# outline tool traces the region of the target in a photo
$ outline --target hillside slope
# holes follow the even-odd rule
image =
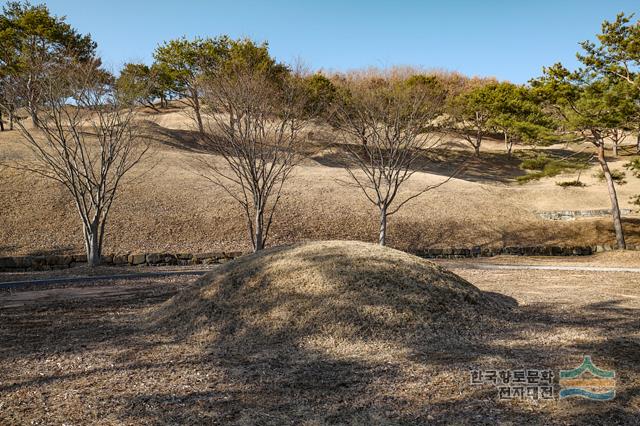
[[[541,220],[534,212],[543,210],[575,210],[608,208],[609,202],[605,187],[592,176],[596,170],[584,171],[582,180],[589,185],[585,188],[562,188],[554,184],[560,180],[570,180],[575,176],[555,177],[519,186],[513,179],[517,167],[504,160],[499,141],[488,141],[484,148],[488,153],[483,159],[470,162],[468,170],[457,178],[415,200],[390,219],[388,240],[391,246],[403,249],[416,249],[430,247],[449,247],[554,244],[600,244],[615,241],[609,218],[563,222]],[[124,187],[112,210],[105,247],[106,253],[121,253],[135,251],[185,251],[248,250],[244,218],[241,211],[224,191],[208,184],[193,171],[195,157],[204,155],[186,117],[179,110],[168,113],[140,117],[147,123],[154,152]],[[377,212],[356,189],[342,184],[337,180],[349,178],[346,172],[334,163],[333,134],[315,131],[309,136],[315,151],[296,171],[286,188],[280,210],[276,217],[270,243],[274,245],[306,240],[341,239],[375,241]],[[62,186],[9,168],[0,169],[0,255],[83,252],[80,224],[72,202]],[[0,161],[10,165],[31,155],[21,142],[19,132],[0,132]],[[409,192],[442,181],[449,168],[446,161],[428,173],[416,173],[404,189]],[[640,179],[629,178],[629,183],[618,188],[622,207],[629,208],[629,197],[640,192]],[[640,220],[632,217],[626,221],[630,242],[640,244]],[[464,143],[450,139],[450,145],[459,152]],[[612,168],[621,168],[624,160],[612,162]]]

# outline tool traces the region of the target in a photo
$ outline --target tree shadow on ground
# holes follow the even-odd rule
[[[174,129],[161,126],[156,123],[149,121],[145,121],[145,135],[148,139],[172,148],[193,153],[212,153],[211,148],[207,145],[198,131],[181,129]]]
[[[500,300],[509,304],[511,309],[483,311],[467,329],[458,329],[457,321],[446,322],[450,314],[462,309],[465,303],[452,295],[448,300],[432,300],[441,316],[437,328],[394,320],[415,307],[417,291],[396,282],[400,295],[391,295],[373,288],[356,292],[341,288],[340,294],[289,292],[256,299],[245,287],[246,280],[238,277],[234,284],[212,289],[214,295],[190,291],[184,294],[182,309],[169,313],[170,324],[184,324],[159,332],[156,323],[112,322],[106,319],[115,308],[152,306],[167,298],[167,294],[155,300],[99,302],[92,306],[65,305],[50,313],[60,320],[48,325],[44,311],[14,312],[14,320],[3,313],[2,340],[11,342],[1,353],[3,362],[11,362],[10,352],[27,355],[52,351],[76,357],[94,348],[119,348],[125,350],[111,368],[63,373],[46,373],[40,378],[0,390],[4,394],[25,389],[49,392],[69,387],[82,377],[95,385],[84,390],[87,401],[99,400],[106,409],[103,418],[125,423],[184,423],[275,424],[308,422],[346,424],[612,424],[631,424],[636,420],[640,374],[637,309],[624,304],[629,299],[606,299],[569,309],[554,302],[515,306],[515,299],[486,292],[477,301]],[[617,398],[609,403],[569,400],[550,403],[500,402],[494,387],[470,386],[469,369],[543,368],[570,369],[578,366],[583,354],[591,354],[597,366],[616,370],[620,381]],[[369,325],[358,323],[359,332],[331,342],[324,340],[324,331],[339,337],[337,331],[322,328],[346,325],[365,308],[387,312],[386,319],[373,318]],[[282,318],[298,304],[318,307],[310,316],[335,311],[338,316],[322,324],[301,322],[301,318]],[[295,275],[336,255],[330,252],[300,260]],[[319,270],[325,279],[333,282],[341,280],[341,269],[328,268]],[[366,274],[384,274],[395,265],[383,263],[367,269]],[[192,326],[189,310],[208,305]],[[575,338],[568,330],[592,333],[596,339]],[[243,300],[242,311],[230,309],[228,302]],[[260,275],[269,265],[264,263],[245,279]],[[91,334],[73,332],[78,329],[97,331]],[[42,337],[43,329],[57,337]],[[267,278],[258,288],[273,284]],[[148,337],[158,332],[162,339]],[[362,341],[354,341],[352,336],[362,336]],[[272,317],[275,322],[260,321]]]
[[[556,160],[569,158],[578,162],[586,162],[592,155],[588,152],[577,152],[566,149],[520,150],[511,155],[501,152],[483,151],[479,157],[475,156],[465,143],[457,141],[447,141],[445,146],[426,149],[424,155],[412,164],[411,170],[447,177],[457,171],[456,178],[472,182],[491,183],[514,183],[517,177],[528,174],[519,167],[523,159],[542,153],[551,158]],[[349,150],[363,154],[363,150],[353,144],[347,149],[345,143],[334,141],[338,136],[324,132],[309,131],[303,134],[299,148],[301,155],[325,167],[338,168],[357,168],[357,164],[349,154]],[[215,148],[206,142],[198,131],[168,128],[151,121],[145,121],[146,137],[163,145],[193,153],[216,153]]]
[[[607,244],[615,245],[615,231],[609,218],[585,219],[574,221],[557,221],[537,219],[530,212],[531,220],[509,223],[507,219],[497,224],[488,224],[479,220],[470,223],[468,219],[453,216],[444,221],[433,223],[418,221],[405,217],[393,217],[389,224],[389,235],[388,240],[390,245],[413,253],[430,248],[469,248],[473,247],[492,248],[515,246],[593,246]],[[627,217],[622,220],[627,243],[634,245],[640,244],[640,219]],[[393,236],[402,235],[401,239],[396,241]],[[458,241],[456,246],[451,246],[450,241]]]
[[[480,157],[476,157],[467,151],[459,150],[431,149],[412,164],[410,170],[447,177],[455,174],[455,178],[475,182],[495,182],[506,183],[514,181],[516,177],[526,174],[518,166],[521,161],[514,157],[509,158],[506,154],[484,153]],[[334,144],[331,149],[325,150],[311,157],[315,162],[326,167],[339,168],[357,168],[357,163],[349,157],[348,151],[340,144]],[[358,151],[357,147],[352,146],[350,149]]]
[[[552,305],[522,306],[508,313],[502,310],[476,320],[492,325],[475,330],[479,335],[446,344],[446,333],[438,337],[440,341],[418,336],[408,327],[405,334],[392,332],[398,325],[393,323],[372,323],[371,328],[389,330],[379,336],[389,347],[403,348],[407,353],[395,352],[351,356],[358,351],[354,345],[351,353],[324,351],[304,344],[310,336],[318,336],[318,329],[295,326],[271,329],[252,321],[257,316],[266,316],[281,308],[285,300],[292,305],[309,302],[308,296],[293,292],[280,299],[245,299],[244,310],[252,313],[248,318],[221,312],[216,313],[223,326],[212,341],[199,335],[205,358],[209,358],[213,369],[220,369],[225,381],[248,391],[234,395],[235,401],[208,401],[211,409],[227,421],[239,423],[249,419],[264,424],[310,420],[332,423],[374,422],[407,423],[466,423],[478,417],[493,425],[496,421],[541,424],[561,423],[577,419],[579,424],[605,421],[609,415],[622,421],[630,421],[635,414],[623,406],[633,398],[636,387],[621,387],[615,407],[601,411],[600,406],[585,404],[569,405],[561,410],[543,404],[535,410],[526,401],[514,404],[497,402],[497,391],[484,388],[468,388],[468,370],[472,367],[497,368],[571,368],[586,349],[597,360],[606,359],[606,367],[623,368],[637,381],[639,373],[635,351],[619,351],[608,343],[585,345],[576,342],[551,344],[538,340],[534,344],[526,337],[532,333],[553,334],[567,327],[588,328],[600,334],[616,330],[616,340],[624,340],[640,326],[634,309],[620,307],[617,299],[585,306],[578,315],[569,316]],[[400,315],[403,305],[391,304],[381,295],[366,291],[359,296],[346,291],[344,300],[353,306],[374,306]],[[203,419],[199,404],[186,395],[181,397],[184,409],[170,412],[171,420]],[[430,379],[443,376],[462,386],[460,393],[443,396],[437,385],[429,384]],[[215,307],[224,311],[223,302],[235,297],[234,291],[242,293],[242,283],[234,289],[221,287]],[[316,305],[339,302],[325,294],[310,303]],[[338,280],[339,271],[325,269],[326,280]],[[166,400],[168,395],[144,395],[141,400]],[[162,413],[155,411],[151,418],[137,412],[136,420],[148,420]],[[413,386],[427,386],[424,392],[411,391]],[[405,304],[409,306],[414,295],[407,294]],[[195,300],[193,306],[210,303],[204,300]],[[352,342],[336,342],[337,347],[344,343],[346,351]],[[179,339],[186,342],[193,336],[183,335]],[[506,298],[511,307],[515,305],[514,299]],[[299,270],[306,270],[304,260]],[[309,261],[322,263],[317,257]],[[339,315],[337,321],[348,320]],[[487,366],[487,359],[496,363]],[[371,274],[383,272],[373,269]]]
[[[125,347],[129,345],[135,346],[136,333],[140,330],[135,324],[128,321],[126,315],[115,317],[109,314],[115,311],[137,310],[156,305],[174,295],[177,290],[174,286],[140,285],[136,292],[119,294],[115,297],[106,297],[43,301],[39,303],[13,307],[0,307],[0,333],[3,343],[0,349],[0,361],[6,362],[17,354],[22,357],[43,356],[53,353],[71,355],[81,353],[89,348],[108,342],[109,345]]]
[[[553,160],[569,160],[578,164],[587,163],[591,157],[591,152],[578,152],[567,149],[544,149],[516,150],[511,156],[504,152],[483,151],[480,156],[475,156],[464,143],[454,141],[445,143],[446,147],[439,146],[426,150],[423,156],[412,165],[411,170],[443,176],[449,176],[455,171],[460,170],[454,177],[467,181],[485,183],[514,183],[518,177],[528,174],[520,166],[523,160],[543,154]],[[357,167],[356,163],[349,158],[349,152],[343,143],[334,143],[326,147],[331,149],[320,150],[312,159],[323,166],[340,168],[349,167]],[[354,145],[349,148],[363,157],[364,151]]]

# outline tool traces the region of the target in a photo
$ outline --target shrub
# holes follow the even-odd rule
[[[640,158],[635,158],[635,159],[625,164],[624,167],[631,171],[634,176],[639,177],[640,177]]]
[[[634,159],[628,163],[624,165],[634,176],[640,178],[640,157]],[[631,203],[635,205],[640,207],[640,195],[636,195],[631,197]]]
[[[545,176],[543,174],[542,172],[537,172],[535,173],[531,173],[524,175],[516,177],[516,181],[521,184],[529,182],[534,180],[538,180]]]
[[[521,169],[542,171],[548,163],[552,160],[545,155],[539,155],[535,158],[527,159],[523,160],[520,166]]]
[[[582,182],[578,180],[575,180],[571,181],[555,182],[557,183],[555,184],[564,188],[571,187],[584,187],[587,185]]]
[[[622,171],[614,170],[612,170],[611,173],[612,180],[617,184],[620,185],[626,184],[626,173]],[[605,181],[604,172],[600,171],[593,176],[597,178],[601,181]]]

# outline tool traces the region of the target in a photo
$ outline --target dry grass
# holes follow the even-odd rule
[[[193,270],[204,271],[216,268],[217,264],[199,265],[191,267],[187,266],[164,265],[160,266],[149,266],[141,265],[137,266],[121,265],[117,265],[90,267],[86,265],[76,266],[69,268],[54,270],[36,271],[14,272],[4,272],[0,274],[0,282],[58,279],[71,278],[75,278],[91,276],[107,276],[137,274],[151,273],[155,273],[167,271],[188,272]]]
[[[318,244],[265,253],[266,265],[258,256],[231,263],[164,303],[184,281],[154,279],[138,286],[140,291],[125,291],[127,283],[102,283],[93,298],[85,292],[60,289],[72,298],[46,297],[20,307],[5,307],[8,295],[0,297],[0,423],[5,424],[278,424],[635,424],[640,407],[639,326],[637,313],[640,303],[637,274],[534,271],[455,271],[484,292],[429,262],[388,250],[384,254],[360,244],[352,245],[352,264],[345,259],[343,247],[330,244],[322,248],[339,256],[317,257]],[[584,354],[591,354],[597,366],[617,371],[617,399],[598,403],[574,399],[548,402],[498,401],[494,388],[470,386],[469,369],[532,368],[568,369],[579,365]],[[443,339],[433,341],[432,325],[437,324]],[[119,286],[120,296],[107,292],[108,286]],[[150,321],[165,325],[159,328],[150,327]]]
[[[615,239],[609,218],[561,223],[541,220],[534,213],[538,210],[589,209],[607,208],[609,203],[605,187],[592,177],[593,171],[582,172],[587,188],[560,188],[554,182],[576,176],[546,179],[525,185],[514,184],[514,177],[522,171],[500,151],[501,145],[495,141],[488,141],[482,159],[472,159],[465,174],[416,200],[389,220],[389,241],[392,246],[402,249],[417,249],[429,247],[612,243]],[[233,200],[220,189],[209,186],[189,168],[194,158],[205,155],[183,112],[172,110],[163,114],[146,114],[140,118],[148,124],[148,134],[156,154],[147,160],[136,175],[144,174],[126,186],[114,206],[109,224],[105,250],[109,253],[144,251],[191,251],[248,250],[244,218]],[[331,145],[340,140],[329,130],[315,125],[309,138],[310,156],[295,173],[285,191],[283,201],[272,232],[270,244],[277,245],[307,240],[340,239],[372,241],[376,238],[377,212],[357,190],[338,184],[337,179],[348,179],[348,175],[338,166],[339,148]],[[59,185],[4,168],[0,173],[0,255],[83,252],[82,238],[79,220],[71,199]],[[405,194],[442,181],[454,163],[463,160],[469,152],[461,142],[450,138],[447,143],[454,148],[454,156],[443,156],[441,163],[430,164],[428,173],[417,173],[408,184]],[[30,153],[20,144],[18,132],[2,132],[0,136],[0,163],[30,158]],[[619,188],[621,207],[629,207],[629,196],[640,192],[640,179],[629,179],[629,183]],[[640,244],[640,218],[631,218],[625,223],[631,244]],[[626,159],[611,162],[614,169],[620,169]]]
[[[203,350],[224,354],[247,356],[254,351],[258,354],[267,348],[271,355],[294,356],[292,350],[317,351],[319,356],[326,352],[337,356],[345,348],[343,356],[353,357],[352,345],[359,346],[368,354],[376,354],[378,344],[408,346],[444,346],[459,344],[480,325],[485,317],[508,309],[501,300],[479,292],[475,287],[431,262],[396,250],[361,242],[327,241],[286,246],[243,257],[219,267],[199,280],[192,288],[183,292],[156,313],[153,326],[167,329],[189,337],[193,343],[203,346]]]
[[[612,252],[597,253],[590,256],[555,256],[551,257],[547,256],[542,257],[528,256],[513,256],[505,255],[488,258],[467,259],[461,260],[443,260],[438,262],[449,268],[455,268],[457,263],[467,263],[469,262],[482,264],[533,265],[569,266],[590,267],[640,267],[640,252],[636,251],[610,251]]]

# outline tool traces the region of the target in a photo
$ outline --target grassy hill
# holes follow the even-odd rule
[[[605,186],[594,177],[597,168],[581,171],[585,188],[561,188],[556,182],[576,179],[576,172],[520,184],[515,179],[525,173],[519,166],[521,159],[533,155],[520,149],[512,159],[507,157],[499,140],[489,140],[483,146],[483,157],[469,161],[466,171],[455,179],[415,200],[389,220],[389,245],[402,249],[445,247],[557,244],[594,244],[613,243],[614,237],[609,218],[563,222],[543,220],[536,215],[537,211],[558,210],[606,209],[610,205]],[[221,190],[206,183],[194,170],[195,158],[206,155],[184,112],[176,108],[162,113],[141,112],[139,118],[153,147],[153,152],[125,185],[113,208],[106,238],[105,253],[118,253],[134,251],[184,251],[247,250],[245,223],[241,211],[231,198]],[[274,224],[270,245],[309,240],[344,239],[375,241],[377,229],[377,213],[358,191],[338,182],[349,177],[339,164],[340,140],[329,130],[314,125],[307,133],[307,149],[309,156],[290,179]],[[71,199],[61,185],[5,167],[0,172],[0,255],[83,252],[80,224]],[[439,161],[429,164],[426,172],[416,173],[405,189],[413,190],[439,182],[458,164],[471,155],[463,141],[445,134],[445,148],[438,152]],[[18,131],[0,132],[0,162],[10,165],[30,157],[30,151],[22,145]],[[628,178],[629,183],[618,188],[621,207],[630,208],[629,197],[640,192],[640,179]],[[625,219],[629,242],[640,245],[640,219],[636,216]],[[586,146],[555,146],[539,149],[560,157],[590,147]],[[620,170],[629,157],[611,161],[612,168]]]

